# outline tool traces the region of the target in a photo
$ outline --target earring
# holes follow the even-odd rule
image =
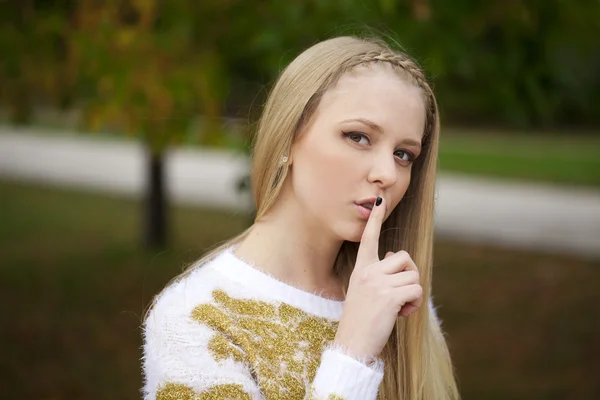
[[[288,160],[288,157],[287,156],[283,156],[281,162],[281,164],[285,164]]]

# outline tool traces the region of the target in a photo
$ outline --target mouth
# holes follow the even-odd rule
[[[374,205],[377,198],[378,197],[372,197],[370,198],[366,198],[355,202],[356,205],[364,207],[370,209],[368,210],[372,210]]]
[[[367,220],[369,217],[374,206],[376,199],[375,197],[372,198],[364,199],[355,203],[355,207],[356,206],[360,216],[363,219]]]
[[[366,203],[362,203],[358,204],[358,205],[368,209],[371,210],[373,209],[374,203],[375,202],[364,202]]]

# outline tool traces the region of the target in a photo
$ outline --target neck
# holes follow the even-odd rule
[[[343,300],[343,293],[340,281],[333,272],[334,263],[343,241],[328,232],[312,218],[301,213],[275,207],[270,212],[254,224],[249,234],[235,251],[236,255],[252,264],[257,268],[269,274],[282,281],[305,291],[319,293],[324,297],[339,300]]]

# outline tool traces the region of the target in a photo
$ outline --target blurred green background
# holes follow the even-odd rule
[[[224,1],[162,0],[0,1],[0,114],[4,126],[42,126],[49,136],[69,129],[108,138],[126,135],[143,142],[148,150],[149,192],[143,200],[131,200],[0,179],[0,301],[4,306],[1,316],[0,399],[115,399],[140,397],[141,318],[151,299],[170,279],[210,247],[249,226],[250,215],[208,209],[175,207],[164,198],[163,156],[170,146],[218,147],[245,152],[267,92],[278,72],[302,50],[321,39],[343,34],[372,33],[399,44],[422,64],[433,81],[444,123],[440,157],[442,171],[571,186],[600,188],[600,2],[593,0],[564,1],[386,0]],[[600,290],[600,260],[573,256],[561,256],[489,246],[478,246],[440,237],[436,245],[434,291],[457,369],[460,388],[465,399],[600,399]]]

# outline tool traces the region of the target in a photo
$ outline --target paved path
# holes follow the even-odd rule
[[[475,178],[451,174],[440,174],[436,210],[436,228],[440,234],[475,242],[488,242],[552,252],[575,254],[600,259],[600,190],[562,187]],[[143,148],[137,143],[125,140],[99,139],[92,136],[64,136],[37,134],[31,130],[22,131],[0,128],[0,177],[26,180],[138,197],[143,190]],[[168,193],[176,203],[241,210],[250,209],[250,198],[239,195],[236,190],[237,181],[249,167],[245,157],[224,152],[184,149],[170,151],[167,158]]]

